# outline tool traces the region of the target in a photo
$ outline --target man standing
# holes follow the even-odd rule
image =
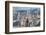
[[[27,17],[25,27],[28,27],[28,24],[29,22]]]

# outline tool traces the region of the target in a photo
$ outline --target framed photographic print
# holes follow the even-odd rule
[[[43,3],[30,2],[26,2],[14,1],[5,1],[5,33],[8,34],[20,33],[24,33],[35,32],[44,32],[45,30],[45,4]]]

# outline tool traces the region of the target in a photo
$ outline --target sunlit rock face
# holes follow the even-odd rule
[[[13,7],[13,27],[35,27],[40,26],[40,8],[36,8],[28,7]]]

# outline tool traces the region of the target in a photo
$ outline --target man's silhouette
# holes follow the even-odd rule
[[[28,27],[28,22],[29,22],[27,17],[25,27]]]

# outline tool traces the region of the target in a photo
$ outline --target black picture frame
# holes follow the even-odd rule
[[[14,1],[5,1],[5,33],[7,34],[11,34],[22,33],[28,33],[39,32],[44,32],[45,30],[45,3],[41,3],[31,2],[26,2]],[[33,31],[29,31],[17,32],[9,32],[9,3],[15,3],[26,4],[34,4],[39,5],[43,5],[43,11],[44,9],[43,13],[44,17],[43,15],[43,24],[44,22],[43,26],[43,30]]]

